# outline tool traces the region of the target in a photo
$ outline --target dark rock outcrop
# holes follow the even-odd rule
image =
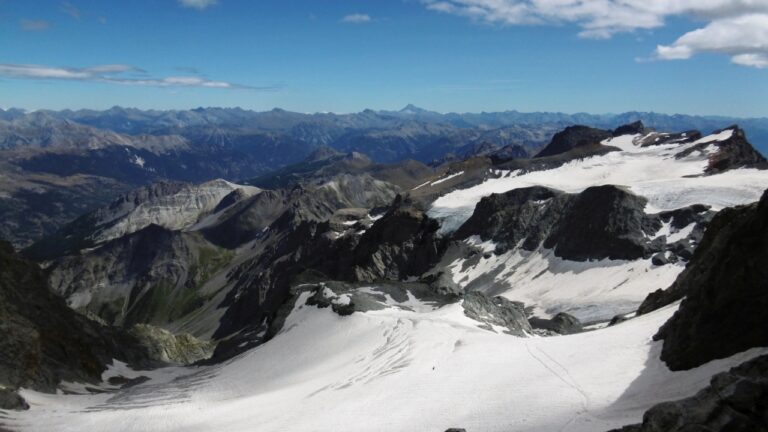
[[[645,413],[641,424],[626,426],[612,432],[686,432],[703,431],[763,432],[768,431],[768,356],[764,355],[744,363],[728,371],[715,375],[711,380],[710,385],[692,397],[676,401],[662,403],[654,406]]]
[[[578,333],[584,330],[581,321],[572,315],[564,312],[560,312],[550,319],[531,317],[528,319],[532,328],[550,331],[563,335]]]
[[[146,352],[135,338],[114,328],[105,327],[78,314],[66,306],[62,299],[49,290],[44,273],[36,264],[19,258],[8,243],[0,242],[0,335],[0,386],[13,388],[24,387],[53,392],[60,381],[98,382],[102,373],[113,358],[135,365],[148,364]]]
[[[574,197],[556,228],[542,245],[547,248],[554,248],[556,255],[566,259],[581,261],[605,258],[630,260],[649,256],[661,247],[660,242],[649,241],[644,234],[655,232],[662,226],[657,219],[647,215],[644,211],[647,200],[621,188],[614,186],[590,187]]]
[[[563,131],[555,134],[549,144],[534,157],[538,158],[552,156],[567,152],[577,147],[595,146],[599,146],[602,141],[613,136],[612,132],[604,130],[580,125],[566,127]]]
[[[284,212],[289,204],[292,194],[282,191],[265,191],[257,195],[233,204],[220,218],[221,222],[213,226],[202,229],[202,233],[210,242],[226,248],[234,248],[255,238]]]
[[[662,220],[659,216],[647,215],[644,211],[646,200],[616,186],[590,187],[579,194],[569,194],[541,187],[518,188],[502,194],[493,194],[482,199],[477,205],[474,214],[456,231],[455,238],[462,239],[478,234],[483,240],[493,240],[497,245],[496,253],[502,253],[522,242],[522,249],[533,250],[540,245],[554,249],[556,255],[562,258],[581,261],[593,259],[636,259],[650,256],[664,248],[663,239],[650,240],[646,234],[660,230]]]
[[[25,410],[29,409],[29,406],[25,399],[19,395],[16,391],[2,387],[0,387],[0,409],[5,410]]]
[[[528,151],[523,147],[519,145],[511,144],[503,147],[489,154],[489,156],[493,164],[497,164],[516,159],[523,159],[529,157]]]
[[[644,134],[648,132],[641,120],[635,122],[625,125],[620,126],[613,131],[613,136],[616,137],[626,135]]]
[[[495,253],[502,253],[520,244],[523,249],[531,251],[542,245],[546,248],[552,248],[558,257],[573,260],[628,259],[650,258],[660,253],[657,260],[661,266],[668,261],[687,260],[692,254],[693,247],[701,238],[704,228],[712,215],[706,206],[696,205],[653,215],[645,214],[646,199],[617,186],[608,185],[587,188],[579,194],[570,194],[538,186],[516,189],[500,194],[493,194],[482,199],[477,205],[473,214],[454,234],[454,239],[465,239],[476,234],[484,241],[491,240],[497,245]],[[649,236],[659,231],[664,222],[676,231],[695,223],[693,230],[686,238],[671,243],[663,236],[653,239]]]
[[[686,268],[668,290],[652,293],[643,303],[639,312],[644,313],[685,296],[680,308],[660,330],[655,338],[664,340],[661,357],[672,370],[679,370],[695,367],[714,359],[726,357],[753,347],[768,346],[768,327],[764,322],[765,312],[768,308],[768,193],[764,193],[759,203],[723,210],[712,220],[700,244]]]
[[[455,233],[454,237],[458,239],[464,239],[473,235],[478,235],[484,240],[493,240],[497,245],[497,252],[502,253],[514,247],[522,240],[522,247],[527,250],[533,250],[546,238],[560,219],[560,212],[566,205],[565,194],[556,190],[538,186],[516,189],[500,194],[493,194],[483,198],[476,206],[472,215]]]
[[[718,148],[717,152],[711,156],[706,171],[707,174],[715,174],[732,169],[747,167],[751,167],[763,169],[768,168],[768,163],[765,158],[757,151],[752,146],[747,140],[745,133],[742,129],[735,125],[715,132],[718,133],[728,130],[733,130],[731,137],[723,141],[719,141],[714,143]]]
[[[532,327],[529,323],[522,303],[511,301],[501,296],[489,297],[482,293],[477,291],[470,291],[464,295],[462,305],[466,316],[483,324],[481,327],[491,330],[496,326],[505,328],[504,332],[516,336],[524,337],[533,333]]]
[[[391,210],[362,235],[359,242],[352,253],[354,257],[353,264],[354,281],[373,281],[381,279],[400,280],[410,276],[418,276],[425,272],[439,260],[444,246],[443,241],[436,236],[439,225],[437,221],[428,217],[424,212],[416,208],[409,201],[397,198]]]

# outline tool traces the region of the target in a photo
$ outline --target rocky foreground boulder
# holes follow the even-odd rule
[[[496,328],[500,328],[503,332],[511,335],[524,337],[534,333],[529,323],[522,303],[511,301],[501,296],[489,297],[482,293],[477,291],[472,291],[465,294],[462,304],[465,316],[482,323],[481,327],[490,330],[496,331]]]
[[[691,397],[677,401],[665,402],[654,406],[645,413],[641,424],[626,426],[611,432],[691,432],[720,431],[743,432],[761,432],[768,431],[768,356],[763,355],[728,371],[715,375],[711,380],[710,385]]]
[[[765,313],[768,308],[768,193],[765,193],[759,202],[751,205],[723,210],[714,218],[692,260],[669,290],[675,296],[686,295],[679,309],[654,338],[664,340],[661,357],[673,371],[695,367],[714,359],[727,357],[753,347],[768,346],[768,328],[765,324]],[[654,295],[664,297],[664,293]]]
[[[654,339],[663,339],[661,358],[673,370],[691,369],[715,359],[728,357],[751,348],[768,346],[768,328],[763,321],[768,307],[768,190],[758,203],[724,210],[715,216],[690,262],[668,290],[651,293],[638,312],[646,313],[683,298],[678,310],[661,328]],[[768,356],[763,355],[713,377],[709,386],[690,398],[656,405],[645,413],[642,423],[621,428],[616,432],[759,431],[768,431]]]

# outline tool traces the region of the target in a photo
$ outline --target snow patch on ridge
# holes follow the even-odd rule
[[[610,184],[629,188],[632,192],[650,200],[645,211],[652,213],[679,208],[698,203],[710,205],[715,210],[756,201],[768,186],[768,171],[742,168],[710,176],[702,175],[708,164],[708,155],[703,153],[679,159],[675,155],[697,144],[671,144],[643,147],[636,144],[641,135],[626,135],[602,141],[604,145],[616,147],[621,150],[570,161],[554,169],[524,173],[520,171],[497,171],[499,176],[472,187],[451,192],[435,200],[428,212],[430,216],[441,221],[441,233],[446,234],[454,231],[470,217],[480,199],[493,193],[501,193],[514,189],[535,186],[543,186],[571,193],[578,193],[589,187]],[[698,140],[706,142],[728,139],[731,129]]]
[[[482,256],[456,259],[447,266],[454,282],[464,289],[480,290],[492,295],[501,295],[511,300],[522,301],[528,306],[534,306],[535,316],[550,317],[560,312],[566,312],[575,316],[583,322],[610,320],[615,315],[633,312],[650,292],[669,286],[684,268],[683,264],[670,264],[663,266],[654,266],[650,260],[625,261],[621,260],[579,261],[565,260],[554,255],[553,250],[541,249],[531,252],[517,248],[500,255],[487,253]],[[477,240],[470,239],[467,243],[479,247],[485,252],[492,251],[496,247],[490,242],[477,244]]]

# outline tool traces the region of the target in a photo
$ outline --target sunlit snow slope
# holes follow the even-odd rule
[[[648,141],[647,135],[627,135],[605,140],[603,144],[621,149],[606,154],[573,160],[555,169],[527,172],[496,172],[493,177],[476,186],[451,192],[435,200],[428,214],[441,221],[443,234],[453,232],[471,216],[477,203],[485,196],[531,186],[543,186],[571,193],[578,193],[591,186],[614,185],[627,187],[634,193],[648,199],[645,213],[656,213],[696,204],[710,205],[713,210],[757,201],[768,186],[768,171],[744,168],[713,175],[703,175],[710,156],[718,150],[714,143],[729,139],[734,130],[727,129],[687,144],[675,143],[642,147],[639,142]],[[544,317],[567,311],[584,322],[609,320],[615,315],[633,312],[650,292],[669,286],[684,267],[684,262],[655,266],[650,259],[631,261],[609,260],[577,262],[559,258],[550,250],[541,248],[531,252],[515,249],[500,255],[491,254],[495,247],[493,243],[470,238],[465,243],[485,254],[472,258],[447,256],[441,264],[451,275],[454,282],[464,289],[473,289],[523,302],[535,308],[537,315]],[[674,231],[667,224],[658,233],[646,233],[650,239],[666,234],[668,244],[686,237],[692,227]],[[687,154],[686,150],[709,142],[713,144]]]
[[[450,427],[463,427],[470,431],[596,431],[639,421],[643,411],[658,401],[687,396],[706,385],[710,376],[761,352],[756,350],[689,371],[672,373],[657,359],[660,346],[649,339],[674,310],[673,306],[607,329],[569,336],[546,338],[519,338],[482,329],[462,314],[461,306],[456,304],[433,310],[428,307],[393,308],[341,317],[326,309],[297,305],[286,323],[285,330],[273,340],[226,363],[213,367],[163,369],[148,373],[152,381],[112,394],[69,396],[22,392],[33,407],[10,421],[9,426],[23,430],[81,431],[86,430],[132,431],[442,431]]]
[[[726,130],[721,133],[705,137],[691,143],[682,145],[677,143],[643,147],[638,144],[642,135],[627,135],[605,140],[602,144],[619,148],[620,151],[574,160],[554,169],[523,173],[519,171],[497,173],[499,178],[492,178],[476,186],[451,192],[437,199],[428,213],[441,221],[443,233],[453,231],[470,217],[476,204],[485,196],[518,188],[538,185],[573,193],[580,192],[589,187],[608,184],[629,187],[633,193],[646,197],[649,201],[647,212],[651,213],[678,208],[693,204],[709,204],[716,210],[726,207],[757,201],[768,185],[768,171],[753,169],[737,169],[710,176],[703,175],[710,153],[716,150],[715,145],[708,147],[706,151],[696,151],[684,157],[675,156],[701,143],[721,141],[729,138],[733,130]]]

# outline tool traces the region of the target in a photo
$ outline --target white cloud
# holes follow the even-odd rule
[[[663,60],[686,59],[691,57],[697,53],[708,52],[729,55],[732,62],[739,65],[763,68],[768,65],[768,14],[753,13],[740,16],[718,19],[714,20],[702,28],[694,30],[683,35],[670,45],[661,45],[657,47],[656,53],[658,58]]]
[[[150,77],[146,76],[146,72],[139,68],[133,66],[120,64],[110,64],[81,68],[69,68],[22,64],[0,64],[0,76],[9,78],[26,79],[71,80],[99,82],[113,84],[165,87],[195,87],[229,89],[274,90],[275,86],[261,87],[252,87],[221,81],[210,80],[202,77],[188,76]]]
[[[351,14],[344,16],[340,21],[344,23],[361,24],[366,23],[373,21],[370,15],[366,14],[354,13],[356,14]]]
[[[178,0],[181,5],[185,7],[201,10],[205,9],[216,4],[217,4],[217,0]]]
[[[734,64],[759,68],[768,68],[768,55],[764,54],[740,54],[732,57],[731,60]]]
[[[434,11],[462,16],[481,22],[506,25],[539,25],[571,23],[581,27],[580,37],[589,38],[609,38],[618,33],[655,29],[664,26],[667,17],[682,16],[707,21],[705,26],[682,36],[672,44],[658,46],[655,58],[666,60],[689,58],[700,52],[712,52],[730,55],[733,63],[747,66],[764,67],[768,52],[768,0],[421,0],[427,8]]]

